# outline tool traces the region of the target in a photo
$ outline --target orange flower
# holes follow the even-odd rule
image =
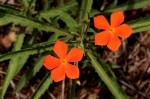
[[[133,31],[131,27],[129,25],[125,24],[120,25],[122,22],[123,24],[124,18],[124,16],[122,11],[118,11],[111,14],[110,22],[110,26],[106,19],[103,15],[99,15],[95,17],[94,18],[94,25],[96,28],[106,30],[99,33],[98,32],[95,36],[95,45],[107,45],[107,47],[113,51],[117,51],[119,47],[121,44],[121,42],[119,38],[118,37],[118,36],[124,38],[126,38],[130,36]]]
[[[59,58],[54,57],[50,55],[47,55],[44,60],[43,64],[47,69],[52,70],[51,73],[52,79],[53,77],[54,82],[58,82],[64,79],[65,79],[65,74],[68,78],[73,79],[79,78],[79,69],[78,67],[71,64],[68,62],[77,62],[81,60],[83,56],[83,51],[81,49],[77,48],[72,48],[68,54],[67,53],[68,47],[66,43],[59,40],[57,40],[53,48],[53,50],[55,53]]]

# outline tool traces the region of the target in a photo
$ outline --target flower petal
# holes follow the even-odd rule
[[[111,14],[111,26],[114,28],[120,25],[124,20],[124,16],[122,11],[118,11],[116,12],[115,12]]]
[[[66,43],[62,41],[58,40],[57,40],[53,48],[53,50],[57,55],[60,59],[64,59],[67,53],[68,47]]]
[[[111,33],[110,39],[107,45],[107,47],[111,50],[115,52],[117,51],[121,44],[121,42],[117,36],[112,34]]]
[[[60,65],[61,62],[60,59],[54,57],[50,55],[47,55],[44,59],[43,64],[46,68],[50,70]]]
[[[103,30],[109,29],[110,26],[106,19],[103,15],[97,15],[99,16],[95,16],[94,19],[94,26],[99,29],[105,29]]]
[[[131,27],[130,26],[126,24],[123,24],[115,28],[115,33],[119,36],[123,38],[126,38],[130,36],[133,31]]]
[[[73,79],[79,78],[79,68],[78,67],[68,63],[65,67],[65,71],[68,78]]]
[[[65,69],[64,65],[61,65],[51,71],[51,75],[54,81],[54,82],[58,82],[64,79],[65,79]]]
[[[83,50],[82,50],[78,48],[72,48],[68,54],[65,59],[69,62],[77,62],[81,60],[83,56]]]
[[[95,45],[106,45],[108,43],[110,36],[110,32],[108,31],[102,31],[104,32],[97,33],[95,36]]]

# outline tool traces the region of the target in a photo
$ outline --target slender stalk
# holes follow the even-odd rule
[[[64,96],[65,92],[65,78],[62,82],[62,99],[65,99],[65,94]]]
[[[71,87],[70,94],[70,98],[68,99],[74,99],[75,94],[76,82],[73,80],[71,80]]]
[[[88,25],[89,23],[84,21],[88,20],[88,15],[90,11],[90,10],[86,8],[90,7],[91,8],[93,0],[81,0],[82,4],[81,2],[81,6],[79,14],[79,19],[78,23],[80,27],[81,25],[80,35],[81,33],[80,44],[78,45],[77,46],[83,50],[84,50],[84,43],[83,45],[85,37],[84,35],[85,35],[87,31],[86,31],[88,27]],[[75,93],[76,84],[75,80],[72,80],[71,83],[70,98],[70,99],[74,99]],[[78,66],[78,63],[75,63],[76,66]]]
[[[75,95],[76,83],[76,81],[75,80],[71,80],[71,84],[70,95],[69,99],[74,99]],[[77,66],[78,66],[78,62],[75,62],[74,65]]]

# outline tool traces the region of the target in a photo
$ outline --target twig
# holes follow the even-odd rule
[[[148,97],[144,94],[136,89],[132,86],[121,80],[119,80],[120,83],[131,89],[135,91],[142,96],[147,99],[150,99],[149,97]]]
[[[142,76],[140,78],[139,83],[138,81],[137,85],[140,85],[142,81],[143,76],[145,75],[150,67],[150,61],[149,60],[145,60],[147,61],[147,64]],[[150,59],[150,51],[149,50],[145,50],[147,51],[147,59]]]
[[[48,93],[52,99],[56,99],[56,98],[52,93],[48,91]]]

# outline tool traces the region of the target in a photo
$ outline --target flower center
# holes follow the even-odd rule
[[[114,28],[110,28],[109,30],[112,34],[114,32]]]
[[[61,62],[62,65],[63,63],[63,65],[67,63],[67,62],[64,58]]]

